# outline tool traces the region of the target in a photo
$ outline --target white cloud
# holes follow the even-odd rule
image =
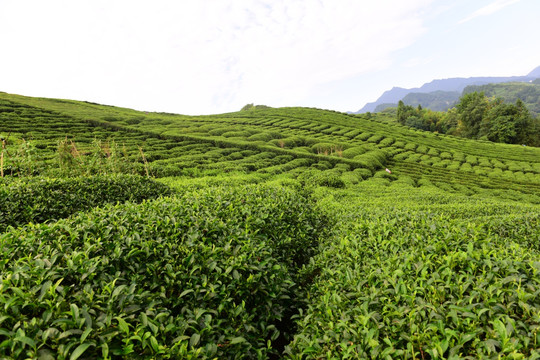
[[[116,1],[52,1],[4,0],[0,5],[0,31],[3,35],[3,55],[0,59],[0,90],[30,95],[75,98],[143,109],[197,114],[233,111],[249,102],[264,103],[274,106],[295,105],[308,97],[315,86],[390,66],[392,53],[411,44],[425,31],[423,24],[424,9],[433,0],[392,0],[370,1],[342,0],[248,0]]]
[[[410,58],[401,65],[405,68],[413,68],[427,65],[432,63],[438,58],[442,55],[438,53],[437,53],[427,57],[414,57]]]
[[[490,15],[506,7],[515,3],[519,2],[521,0],[497,0],[490,4],[479,9],[468,16],[459,21],[459,24],[462,24],[478,17]]]

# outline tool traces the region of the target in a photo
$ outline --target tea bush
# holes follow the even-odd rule
[[[0,263],[0,303],[1,335],[0,356],[4,357],[101,358],[262,358],[276,353],[275,342],[288,336],[287,319],[295,313],[299,304],[295,273],[315,252],[319,237],[329,225],[328,218],[306,197],[292,190],[273,187],[247,186],[241,189],[212,188],[139,204],[109,206],[53,223],[32,226],[0,235],[1,252],[6,255]]]
[[[385,194],[382,186],[362,182],[355,193],[349,192],[340,205],[334,205],[342,226],[334,238],[320,245],[325,249],[310,264],[309,272],[321,273],[309,291],[312,302],[299,320],[299,329],[287,351],[290,359],[336,359],[383,358],[424,359],[447,358],[451,359],[506,358],[539,358],[538,337],[540,304],[537,295],[540,291],[540,255],[538,243],[540,225],[537,208],[482,200],[478,203],[424,188],[418,193],[409,186],[398,185],[396,180]],[[370,199],[360,194],[368,189]],[[420,209],[426,205],[427,212]],[[401,203],[400,198],[409,199]]]
[[[8,226],[20,226],[32,222],[37,223],[66,217],[78,211],[86,210],[109,203],[113,203],[129,201],[140,202],[145,199],[155,198],[164,195],[169,195],[172,191],[166,186],[147,178],[133,175],[114,175],[110,176],[99,176],[53,179],[36,177],[32,178],[3,178],[0,182],[0,232],[5,231]]]

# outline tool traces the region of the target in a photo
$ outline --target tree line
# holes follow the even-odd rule
[[[400,124],[424,130],[442,133],[474,139],[487,140],[496,142],[534,146],[540,146],[540,119],[531,115],[522,100],[517,99],[515,103],[506,103],[500,98],[488,98],[484,92],[472,92],[462,96],[456,106],[445,112],[438,112],[427,109],[423,109],[420,105],[416,107],[405,105],[403,101],[399,101],[397,111],[397,120]]]

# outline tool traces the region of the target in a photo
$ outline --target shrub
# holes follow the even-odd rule
[[[459,170],[461,166],[461,163],[457,161],[452,161],[447,167],[447,169],[452,170]]]
[[[332,169],[333,166],[332,163],[322,160],[312,165],[313,168],[320,170],[327,170]]]
[[[364,147],[350,147],[352,148],[345,149],[342,154],[344,158],[352,159],[358,155],[364,154],[368,150]]]
[[[169,187],[144,177],[129,175],[113,175],[111,176],[97,176],[61,179],[38,178],[4,179],[3,185],[0,189],[0,232],[5,231],[8,226],[20,226],[32,222],[36,223],[63,218],[76,212],[109,203],[114,203],[127,201],[140,202],[145,199],[155,198],[164,195],[168,195],[172,192]]]
[[[419,162],[423,154],[413,153],[406,159],[409,162]]]
[[[465,162],[461,164],[461,166],[460,170],[463,171],[468,172],[472,172],[473,170],[473,168],[471,164],[467,162]]]
[[[346,185],[344,181],[340,178],[340,173],[333,170],[327,170],[323,171],[317,170],[309,170],[299,175],[297,179],[303,187],[310,186],[319,186],[337,188],[344,188]]]
[[[466,158],[466,162],[473,166],[478,165],[478,158],[475,156],[471,155],[467,155]]]
[[[382,150],[377,150],[373,151],[369,151],[361,155],[355,156],[354,160],[359,163],[364,167],[372,171],[383,166],[386,162],[386,153]]]
[[[494,168],[498,168],[499,169],[504,170],[508,169],[508,165],[507,165],[500,161],[496,159],[491,159],[491,161],[493,165]]]
[[[263,141],[267,142],[274,139],[279,139],[283,137],[280,134],[272,132],[262,132],[250,136],[249,135],[248,140],[255,141]]]
[[[357,135],[355,139],[362,141],[365,141],[369,139],[369,138],[374,135],[371,133],[363,132],[362,134],[358,135]]]
[[[372,172],[369,169],[365,168],[357,168],[353,170],[353,173],[357,176],[359,180],[364,180],[369,178],[373,176]]]
[[[323,171],[323,172],[318,175],[318,176],[314,178],[315,183],[319,186],[322,186],[334,188],[345,188],[346,184],[345,183],[338,172],[332,171]]]
[[[404,148],[406,150],[408,150],[415,151],[418,145],[419,144],[413,143],[407,143]]]
[[[394,159],[400,161],[407,159],[410,155],[414,154],[414,152],[412,151],[404,151],[406,152],[402,152],[394,156]]]
[[[399,178],[397,178],[397,180],[392,183],[392,186],[402,186],[404,185],[408,187],[415,187],[416,185],[415,180],[408,176],[399,176]]]
[[[381,171],[377,171],[373,176],[375,178],[382,178],[390,180],[397,180],[397,176],[394,175],[389,173],[384,170],[379,170]]]
[[[492,165],[489,160],[490,159],[484,158],[480,158],[478,162],[478,165],[486,168],[491,168],[492,166]]]
[[[328,224],[327,218],[314,207],[311,200],[293,190],[268,187],[247,186],[242,189],[209,189],[146,203],[110,206],[55,223],[34,226],[0,235],[1,250],[10,256],[3,257],[0,274],[8,291],[2,295],[2,343],[0,355],[16,358],[76,358],[82,354],[86,358],[245,358],[264,358],[275,353],[274,342],[279,338],[286,340],[287,327],[279,321],[292,316],[298,307],[295,282],[296,271],[314,253],[318,239]]]
[[[460,152],[457,152],[453,153],[453,158],[454,160],[459,162],[462,163],[466,161],[465,154],[464,154]]]
[[[221,136],[228,138],[248,138],[251,136],[250,132],[246,131],[228,131],[226,132],[221,134]]]
[[[288,137],[290,138],[277,139],[271,140],[270,143],[276,146],[283,148],[293,148],[301,146],[305,146],[305,139],[301,137]]]
[[[441,152],[439,156],[440,156],[441,159],[446,160],[450,160],[454,157],[453,156],[451,153],[447,152]]]
[[[384,136],[376,134],[368,138],[366,141],[372,143],[379,143],[384,137]]]
[[[343,151],[343,147],[340,145],[335,144],[331,143],[318,143],[312,146],[312,148],[313,152],[317,154],[332,155],[340,155],[342,156]]]
[[[334,170],[335,170],[341,173],[350,171],[351,169],[350,165],[348,164],[343,163],[339,163],[334,166]]]
[[[395,139],[387,137],[386,137],[379,142],[379,146],[384,147],[388,147],[395,143]]]

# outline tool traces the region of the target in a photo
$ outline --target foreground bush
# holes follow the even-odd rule
[[[56,179],[40,178],[26,178],[4,179],[0,180],[0,232],[5,231],[8,226],[20,226],[31,222],[38,223],[67,217],[75,212],[110,203],[123,202],[127,201],[140,202],[145,199],[155,198],[161,195],[168,195],[172,192],[167,186],[144,177],[128,175],[113,175],[111,176],[98,176]]]
[[[326,218],[314,209],[312,201],[291,190],[268,187],[249,186],[241,190],[209,189],[143,203],[109,206],[53,223],[30,226],[0,235],[0,251],[6,255],[0,263],[0,277],[3,282],[0,288],[0,357],[19,358],[46,356],[59,359],[94,358],[263,358],[275,352],[274,343],[284,337],[282,320],[289,317],[296,305],[295,270],[305,263],[317,245],[317,238],[327,224]]]
[[[448,198],[427,197],[427,191],[422,190],[427,211],[415,211],[411,202],[401,205],[397,194],[413,190],[402,187],[394,189],[393,202],[385,200],[387,208],[366,205],[373,193],[356,203],[350,201],[341,210],[342,227],[334,240],[324,243],[324,249],[310,265],[320,274],[309,291],[310,305],[299,320],[299,328],[288,350],[292,359],[523,359],[540,359],[539,342],[540,314],[540,256],[538,243],[540,226],[537,208],[493,202],[460,204],[457,197],[447,204]],[[434,200],[442,203],[439,215]]]

